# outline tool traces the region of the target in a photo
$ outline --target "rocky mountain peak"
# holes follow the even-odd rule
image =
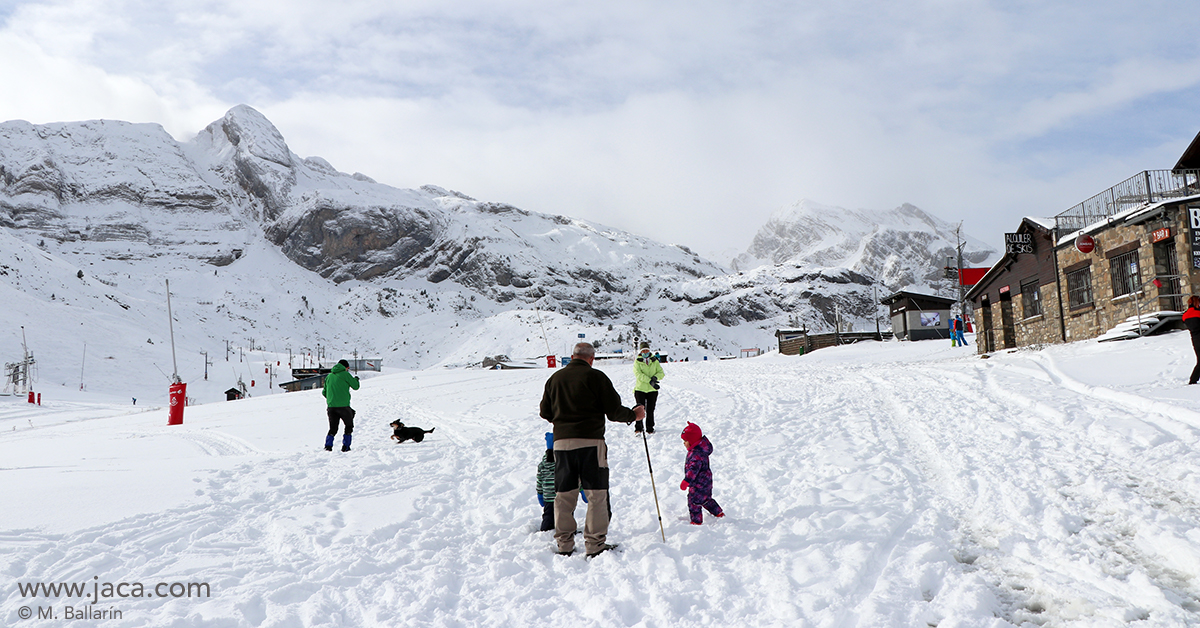
[[[213,124],[219,124],[231,144],[249,156],[270,162],[289,169],[293,167],[292,153],[282,135],[274,125],[258,111],[242,103],[230,109],[221,120]]]
[[[850,210],[804,199],[776,210],[755,236],[747,251],[733,261],[735,269],[744,270],[767,264],[795,263],[821,267],[843,267],[875,277],[889,289],[953,290],[952,283],[942,277],[946,257],[954,255],[957,242],[954,224],[940,219],[909,203],[885,211],[865,209]],[[965,243],[964,262],[969,266],[990,264],[997,253],[984,243],[963,233]]]
[[[261,113],[245,104],[232,107],[221,119],[210,124],[191,141],[198,165],[212,173],[219,181],[218,187],[228,187],[237,192],[236,196],[252,218],[267,221],[276,219],[289,205],[288,198],[297,179],[296,167],[300,160],[292,154],[280,131]],[[327,163],[312,163],[316,170],[333,169]]]

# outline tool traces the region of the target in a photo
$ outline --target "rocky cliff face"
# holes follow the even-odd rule
[[[434,186],[404,190],[380,184],[365,175],[341,173],[320,157],[302,158],[292,153],[278,128],[253,108],[238,105],[187,142],[178,143],[157,125],[104,121],[34,125],[16,120],[0,126],[0,224],[63,241],[112,242],[103,254],[123,258],[182,254],[218,265],[230,263],[255,237],[265,237],[294,262],[335,282],[421,279],[437,285],[450,280],[500,303],[527,304],[605,318],[631,306],[634,295],[647,293],[657,284],[724,273],[722,269],[684,249],[571,218],[527,212],[503,203],[484,202]],[[153,246],[145,249],[115,246],[120,242]]]
[[[0,124],[0,221],[7,226],[43,229],[53,237],[145,237],[145,230],[134,215],[137,210],[152,210],[163,213],[223,211],[222,196],[200,176],[180,147],[160,126],[99,120],[86,122],[33,125],[19,120]]]

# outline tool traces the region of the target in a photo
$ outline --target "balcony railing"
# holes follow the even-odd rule
[[[1106,190],[1055,216],[1058,233],[1066,233],[1082,229],[1106,218],[1134,208],[1169,199],[1200,195],[1200,170],[1154,170],[1142,172]]]

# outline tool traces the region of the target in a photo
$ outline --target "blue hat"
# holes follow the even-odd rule
[[[553,447],[554,437],[552,432],[545,433],[546,449],[552,449]]]

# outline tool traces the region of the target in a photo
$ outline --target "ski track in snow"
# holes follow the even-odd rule
[[[1200,505],[1197,501],[1200,415],[1180,404],[1079,381],[1042,352],[906,362],[843,360],[831,349],[805,359],[776,358],[668,366],[657,415],[658,433],[648,438],[667,543],[660,536],[642,440],[623,424],[609,423],[613,518],[609,539],[622,547],[593,560],[554,555],[552,533],[536,531],[540,513],[532,488],[546,423],[536,416],[546,370],[433,372],[369,380],[355,395],[356,439],[352,454],[319,450],[324,421],[318,394],[267,417],[271,431],[301,432],[290,449],[264,444],[236,426],[192,426],[171,436],[205,456],[231,461],[194,477],[195,499],[176,507],[64,533],[0,528],[0,572],[10,581],[209,581],[213,598],[116,601],[126,616],[113,626],[470,626],[474,625],[623,626],[734,625],[795,626],[1177,626],[1200,625]],[[714,495],[728,515],[691,527],[680,482],[685,452],[678,435],[687,420],[698,423],[713,442]],[[62,425],[100,439],[109,414],[86,408]],[[438,429],[424,443],[392,445],[388,421]],[[632,379],[625,366],[606,369],[628,404]],[[44,428],[13,435],[26,440],[67,432]],[[5,613],[25,603],[10,586]],[[116,437],[137,438],[138,426],[127,426]]]

